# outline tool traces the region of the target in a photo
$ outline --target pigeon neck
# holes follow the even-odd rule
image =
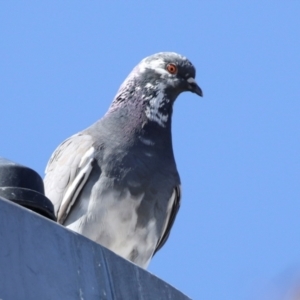
[[[170,92],[170,87],[168,88],[165,83],[157,80],[150,82],[139,81],[136,77],[129,77],[120,88],[108,112],[109,113],[117,112],[117,115],[126,115],[130,118],[132,125],[137,125],[137,121],[141,123],[150,122],[156,123],[162,129],[167,128],[171,126],[172,107],[178,93]]]
[[[119,138],[129,138],[133,136],[138,136],[147,139],[156,141],[156,145],[163,147],[171,141],[171,127],[172,107],[177,95],[170,93],[162,82],[152,81],[154,82],[144,82],[139,80],[135,77],[129,77],[120,88],[106,115],[106,122],[118,124],[118,126],[114,128],[115,134],[120,135],[124,134],[125,136]]]

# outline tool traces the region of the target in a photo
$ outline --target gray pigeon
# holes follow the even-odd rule
[[[47,197],[53,202],[58,222],[70,229],[83,235],[108,248],[124,258],[144,268],[148,267],[151,257],[166,243],[180,205],[180,179],[174,158],[171,134],[171,120],[173,103],[181,92],[190,91],[202,97],[202,92],[195,80],[195,68],[187,58],[172,52],[161,52],[143,59],[133,70],[121,86],[110,107],[104,117],[86,129],[72,136],[59,145],[51,157],[46,168],[45,187]]]

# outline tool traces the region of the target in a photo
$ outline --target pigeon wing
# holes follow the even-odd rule
[[[59,145],[58,147],[52,155],[48,163],[45,171],[46,175],[44,180],[46,196],[51,200],[54,206],[58,222],[62,224],[76,201],[77,197],[88,179],[93,167],[94,157],[93,139],[90,135],[79,133],[69,138]]]
[[[159,250],[161,249],[166,242],[170,234],[171,229],[174,223],[175,219],[180,207],[181,197],[181,189],[180,185],[177,185],[173,190],[173,192],[171,196],[168,204],[166,221],[165,222],[161,237],[157,244],[156,248],[153,255]]]

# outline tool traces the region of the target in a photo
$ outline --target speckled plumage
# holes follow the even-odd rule
[[[59,223],[99,243],[140,266],[146,268],[152,256],[166,242],[180,205],[180,181],[173,153],[171,133],[172,106],[178,95],[184,91],[191,91],[202,96],[202,92],[195,82],[195,68],[184,56],[170,52],[162,52],[146,58],[135,67],[121,86],[108,111],[101,119],[88,128],[64,141],[52,155],[46,169],[45,186],[46,194],[54,204]],[[176,65],[178,72],[172,75],[167,69],[169,63]]]

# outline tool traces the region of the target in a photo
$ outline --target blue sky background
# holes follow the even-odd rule
[[[54,1],[0,1],[0,94],[1,104],[0,117],[1,155],[35,169],[43,176],[45,165],[56,146],[66,138],[90,125],[105,113],[119,86],[134,66],[144,57],[160,51],[175,51],[187,56],[197,68],[197,80],[204,92],[203,99],[187,93],[181,95],[175,104],[173,120],[173,136],[174,150],[183,185],[182,206],[168,243],[153,259],[149,271],[176,287],[194,299],[259,299],[267,294],[272,299],[280,299],[291,288],[297,286],[300,262],[300,140],[300,0],[248,1]]]

